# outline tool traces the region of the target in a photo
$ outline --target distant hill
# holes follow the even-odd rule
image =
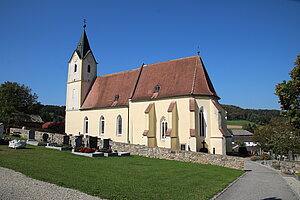
[[[222,106],[227,112],[227,119],[230,120],[245,120],[256,123],[256,124],[263,125],[267,124],[272,118],[279,117],[280,115],[280,111],[278,110],[257,109],[244,109],[237,106],[229,105],[222,104]]]

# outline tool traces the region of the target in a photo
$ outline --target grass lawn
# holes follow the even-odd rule
[[[231,121],[227,120],[227,125],[238,126],[243,126],[245,124],[250,124],[248,123],[253,124],[255,123],[245,120],[229,120]]]
[[[20,172],[32,178],[56,184],[64,187],[73,188],[92,195],[108,199],[209,199],[224,188],[230,183],[243,173],[243,171],[215,166],[164,160],[141,157],[137,156],[125,157],[97,158],[91,158],[75,155],[68,152],[63,152],[42,147],[38,147],[27,145],[27,149],[10,149],[6,146],[0,144],[0,166],[12,169]]]

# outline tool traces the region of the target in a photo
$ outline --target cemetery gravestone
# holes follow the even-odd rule
[[[33,130],[29,130],[29,140],[35,140],[35,131]]]
[[[109,139],[104,139],[103,142],[103,148],[110,149],[109,143]]]
[[[68,136],[63,136],[63,144],[65,145],[69,145],[70,141],[70,137]]]
[[[87,147],[92,148],[97,148],[97,137],[93,137],[89,136],[88,140],[89,139],[88,145],[89,143],[89,146]]]
[[[82,146],[82,136],[76,136],[75,139],[75,148],[78,148]]]
[[[49,135],[45,133],[44,133],[42,137],[43,138],[43,142],[47,142],[47,141],[49,137]]]

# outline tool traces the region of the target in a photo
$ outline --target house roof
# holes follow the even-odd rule
[[[216,93],[210,80],[200,56],[193,56],[191,57],[183,58],[169,61],[146,65],[142,65],[140,69],[136,69],[97,77],[90,91],[81,108],[82,109],[88,109],[104,107],[122,106],[127,105],[130,98],[134,101],[137,100],[148,100],[169,97],[191,95],[214,96],[219,98]],[[115,100],[115,95],[119,95],[119,98],[117,102]]]
[[[140,76],[134,93],[131,100],[147,100],[155,98],[160,98],[177,96],[192,95],[203,95],[214,96],[218,97],[209,78],[205,68],[201,59],[199,56],[193,56],[169,61],[146,65],[141,68],[142,71]],[[159,86],[159,90],[157,94],[153,95],[155,88],[155,86]]]
[[[86,57],[85,56],[90,49],[91,51],[87,36],[85,30],[84,30],[81,36],[77,46],[76,50],[75,50],[80,58]]]
[[[247,142],[251,142],[255,141],[253,137],[254,136],[233,136],[232,139],[232,141],[235,141],[233,142],[238,141]]]
[[[234,137],[235,136],[253,136],[253,133],[250,132],[246,130],[231,130]]]
[[[108,107],[121,106],[128,105],[128,101],[138,76],[139,69],[131,70],[97,77],[90,91],[81,108],[82,109],[90,109],[95,108]],[[118,95],[118,98],[115,96]]]

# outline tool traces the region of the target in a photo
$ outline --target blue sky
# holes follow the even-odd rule
[[[0,6],[1,40],[0,57],[0,83],[7,81],[13,81],[28,85],[39,97],[39,101],[44,104],[59,105],[65,105],[65,100],[67,73],[67,63],[76,46],[82,32],[83,18],[87,19],[87,32],[91,48],[98,62],[98,75],[102,75],[137,68],[143,63],[148,64],[196,55],[199,46],[202,58],[216,90],[221,99],[221,103],[240,106],[244,108],[279,109],[278,98],[274,94],[276,84],[289,79],[288,73],[293,68],[296,57],[300,52],[300,11],[300,1],[294,0],[195,0],[170,1],[166,0],[136,1],[131,0],[109,1],[91,0],[79,1],[75,0],[69,1],[53,0],[49,1],[31,0],[0,0]]]

